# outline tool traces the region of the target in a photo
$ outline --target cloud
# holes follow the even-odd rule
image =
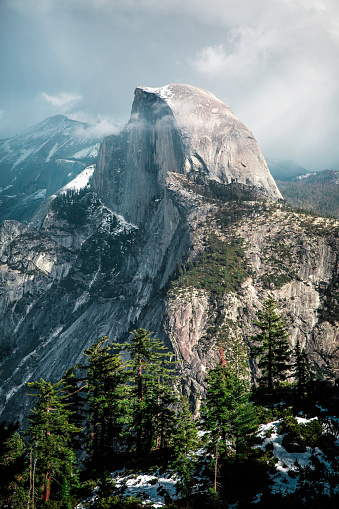
[[[74,106],[80,102],[83,98],[80,94],[64,93],[54,96],[49,95],[45,93],[41,93],[42,97],[49,103],[54,107],[63,111],[64,112],[70,111]]]
[[[98,115],[96,119],[91,118],[87,115],[82,112],[78,112],[71,115],[72,119],[87,123],[90,125],[83,126],[79,126],[76,133],[78,137],[89,138],[101,138],[108,135],[117,134],[121,131],[125,124],[122,120],[121,122],[103,115]]]
[[[265,30],[261,27],[254,28],[250,27],[242,27],[231,30],[227,39],[228,52],[223,43],[216,46],[208,46],[199,51],[192,63],[193,67],[201,73],[214,76],[223,75],[229,78],[239,78],[244,79],[258,72],[260,68],[268,63],[275,47],[275,37],[274,30]]]

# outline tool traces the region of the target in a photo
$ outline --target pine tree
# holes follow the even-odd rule
[[[20,509],[27,506],[27,491],[25,485],[28,478],[27,473],[27,463],[25,457],[26,447],[18,431],[19,423],[11,423],[7,426],[3,421],[0,425],[0,507],[7,508],[15,507]]]
[[[70,489],[77,482],[77,472],[74,452],[70,446],[71,434],[80,431],[77,427],[70,423],[70,412],[65,401],[64,386],[64,380],[52,384],[41,379],[41,381],[28,383],[28,386],[36,391],[38,400],[32,412],[33,415],[29,417],[30,425],[27,432],[29,436],[28,448],[30,452],[30,497],[31,505],[34,509],[37,492],[42,493],[41,498],[46,502],[50,500],[52,486],[55,481],[55,486],[68,484]],[[66,493],[65,504],[69,506],[69,489]]]
[[[272,392],[274,387],[278,385],[280,381],[284,381],[287,377],[287,372],[290,368],[290,361],[291,353],[287,339],[288,335],[286,323],[276,311],[276,305],[273,299],[269,298],[263,305],[263,310],[257,313],[258,320],[253,323],[260,329],[260,333],[250,338],[256,343],[251,349],[253,355],[259,358],[258,365],[262,373],[260,382],[263,386],[267,387],[269,392]]]
[[[172,387],[174,379],[174,363],[171,359],[172,355],[159,339],[150,337],[153,333],[143,329],[133,330],[131,340],[122,348],[130,354],[129,370],[134,399],[133,410],[133,425],[136,436],[136,451],[138,455],[149,451],[154,447],[164,447],[169,428],[169,423],[173,414],[171,406],[176,400]]]
[[[250,375],[249,362],[248,354],[246,345],[238,333],[230,328],[227,333],[226,327],[223,327],[218,335],[217,342],[222,349],[226,364],[231,367],[240,378],[249,379]]]
[[[250,441],[250,438],[257,428],[257,420],[253,404],[249,401],[250,397],[250,392],[248,383],[246,380],[239,378],[235,371],[227,367],[222,361],[207,374],[206,381],[208,385],[206,397],[202,407],[202,425],[204,429],[210,431],[210,442],[216,451],[216,455],[230,454],[239,457],[245,452]]]
[[[86,371],[86,378],[87,386],[86,390],[87,398],[86,402],[88,406],[87,427],[89,438],[89,446],[92,462],[97,465],[103,466],[106,460],[111,460],[119,447],[124,426],[128,420],[129,390],[127,386],[127,380],[128,374],[124,368],[120,355],[112,353],[112,349],[119,346],[107,344],[108,338],[104,336],[98,340],[88,349],[84,353],[87,358],[87,364],[83,367]]]
[[[85,408],[86,402],[86,395],[87,381],[83,379],[80,375],[76,376],[78,372],[81,372],[81,368],[77,365],[67,370],[63,378],[65,382],[64,390],[68,405],[72,410],[69,417],[69,422],[79,428],[79,433],[73,433],[71,437],[71,444],[73,449],[78,450],[83,449],[85,438],[83,431],[83,425],[86,418],[86,412]]]
[[[297,387],[299,400],[303,400],[306,396],[307,391],[307,387],[312,380],[313,376],[312,370],[306,352],[300,348],[300,343],[298,339],[295,347],[293,352],[294,356],[294,361],[292,366],[293,370],[292,372],[297,382]]]
[[[198,431],[189,407],[189,403],[186,397],[181,396],[178,406],[174,426],[171,435],[170,443],[173,449],[173,454],[174,460],[173,467],[180,477],[178,484],[178,491],[182,493],[186,499],[190,494],[193,486],[196,481],[195,474],[197,463],[194,453],[197,449],[198,445]]]

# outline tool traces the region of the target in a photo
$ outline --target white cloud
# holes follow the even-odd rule
[[[53,106],[66,112],[71,110],[75,105],[82,101],[83,97],[79,94],[65,93],[61,93],[55,96],[49,95],[45,93],[42,93],[42,97],[49,103]]]
[[[98,115],[95,120],[82,112],[78,112],[70,115],[73,119],[81,122],[85,122],[91,124],[88,126],[79,126],[77,133],[78,137],[91,138],[99,138],[110,135],[114,134],[118,134],[122,129],[126,122],[120,122],[108,117],[103,115]]]
[[[253,74],[258,72],[259,68],[268,62],[276,44],[276,38],[273,30],[269,30],[265,31],[262,27],[255,28],[249,27],[242,27],[231,30],[227,39],[227,44],[229,51],[225,50],[224,44],[213,46],[208,46],[202,49],[197,55],[192,64],[198,71],[204,74],[216,76],[223,75],[229,78],[247,78]]]

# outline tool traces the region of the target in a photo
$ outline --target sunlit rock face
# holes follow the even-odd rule
[[[130,120],[120,137],[108,138],[104,141],[99,154],[98,168],[93,185],[98,194],[107,205],[130,221],[138,224],[142,222],[151,202],[165,197],[166,181],[170,172],[186,175],[189,180],[203,182],[213,180],[223,184],[241,184],[259,192],[264,196],[276,199],[282,198],[252,133],[235,117],[230,108],[207,91],[192,86],[175,84],[160,88],[140,87],[136,89]]]

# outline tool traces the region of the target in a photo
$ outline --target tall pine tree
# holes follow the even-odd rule
[[[173,414],[171,406],[177,401],[173,391],[174,373],[174,363],[170,358],[174,355],[169,352],[160,339],[151,337],[153,333],[143,329],[133,330],[131,340],[122,348],[130,354],[129,368],[130,372],[130,381],[132,385],[133,407],[133,427],[135,431],[136,443],[136,451],[139,456],[144,452],[148,452],[153,448],[164,447],[169,430],[170,424]]]
[[[250,392],[248,382],[240,378],[234,370],[230,368],[223,362],[218,362],[220,363],[207,374],[206,381],[208,385],[206,396],[202,408],[202,425],[204,429],[210,431],[210,437],[213,448],[217,450],[219,454],[235,455],[237,458],[245,452],[250,442],[250,438],[257,428],[257,420],[253,404],[250,401]]]
[[[29,419],[30,425],[27,431],[29,438],[28,446],[30,453],[30,500],[33,507],[38,493],[42,494],[41,498],[46,502],[50,500],[53,484],[56,489],[65,488],[61,494],[66,505],[70,505],[70,490],[77,480],[77,473],[75,455],[70,445],[72,433],[76,433],[80,430],[70,422],[70,411],[65,399],[63,379],[54,384],[41,380],[42,381],[28,383],[28,387],[34,389],[37,394],[31,394],[39,399],[38,400]]]
[[[125,425],[128,420],[129,390],[127,383],[128,374],[119,354],[111,352],[120,345],[108,345],[108,338],[104,336],[98,340],[88,349],[84,353],[87,358],[87,363],[83,367],[86,371],[85,379],[87,384],[86,388],[88,412],[86,427],[88,434],[88,439],[92,463],[97,466],[112,460],[119,447]]]
[[[277,311],[275,301],[270,297],[263,305],[263,309],[256,314],[258,318],[254,323],[260,329],[259,333],[251,337],[255,344],[251,349],[253,355],[259,358],[258,366],[261,370],[261,375],[260,382],[262,386],[266,387],[271,394],[275,386],[287,378],[287,373],[290,368],[290,361],[291,353],[287,339],[288,335],[286,322]]]
[[[312,370],[309,362],[308,357],[304,349],[301,349],[299,339],[294,347],[293,354],[293,363],[292,367],[293,369],[292,374],[294,375],[297,385],[298,397],[300,401],[304,400],[307,394],[307,388],[309,388],[309,385],[313,378]]]
[[[173,449],[173,467],[180,477],[177,487],[178,491],[187,499],[191,492],[196,480],[195,474],[197,466],[197,460],[194,454],[198,446],[198,431],[189,407],[189,403],[186,397],[181,396],[177,410],[174,425],[171,434],[170,443]]]

